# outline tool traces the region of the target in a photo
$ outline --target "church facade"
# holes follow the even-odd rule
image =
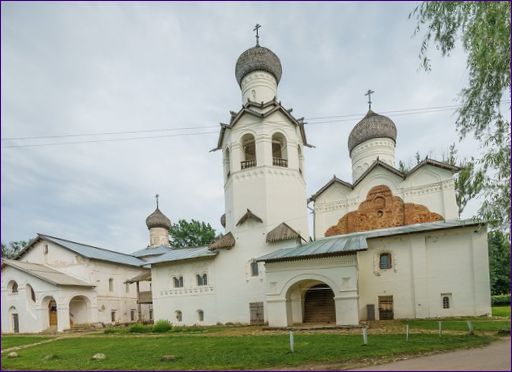
[[[235,75],[241,91],[242,106],[237,112],[231,111],[226,123],[222,123],[215,151],[222,151],[225,207],[221,222],[225,230],[223,236],[208,246],[177,249],[170,245],[168,232],[171,222],[158,207],[146,220],[150,235],[148,247],[128,255],[116,264],[87,249],[77,252],[77,246],[58,238],[41,236],[16,260],[4,260],[2,268],[2,331],[13,331],[14,317],[20,325],[27,317],[37,319],[39,326],[27,331],[40,331],[49,325],[52,308],[47,300],[52,292],[60,331],[73,325],[70,315],[81,314],[80,321],[110,323],[114,309],[122,322],[164,318],[177,325],[212,325],[221,323],[266,324],[275,328],[304,323],[324,323],[340,325],[358,325],[359,321],[491,314],[486,224],[460,220],[456,201],[453,177],[459,168],[428,158],[406,173],[395,168],[396,127],[392,120],[371,110],[355,125],[348,139],[348,150],[352,163],[352,180],[346,181],[334,177],[308,199],[306,192],[305,152],[309,146],[302,118],[297,118],[276,98],[283,66],[275,53],[258,44],[241,54],[236,64]],[[107,272],[117,273],[125,291],[109,295],[109,276],[92,275],[90,268],[100,262]],[[52,238],[57,250],[59,259],[44,259],[45,246]],[[42,281],[32,304],[28,279]],[[314,207],[313,240],[308,227],[308,203]],[[83,311],[72,310],[73,299],[84,300]],[[28,294],[17,296],[11,291],[13,281]],[[42,279],[35,274],[40,268],[47,272]],[[102,252],[109,257],[116,252]]]

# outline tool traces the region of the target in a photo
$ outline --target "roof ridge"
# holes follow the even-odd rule
[[[36,233],[41,237],[46,237],[52,239],[56,239],[71,243],[77,244],[89,247],[106,251],[123,255],[135,258],[138,258],[136,257],[127,253],[116,251],[109,249],[95,246],[88,244],[82,243],[75,241],[45,234],[40,233]]]

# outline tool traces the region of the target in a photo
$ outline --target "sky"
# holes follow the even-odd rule
[[[467,84],[466,54],[458,47],[448,58],[431,49],[432,69],[429,73],[420,68],[419,52],[423,34],[413,36],[416,22],[408,17],[416,3],[307,3],[235,3],[113,2],[107,3],[25,2],[1,2],[1,241],[29,240],[42,233],[128,253],[147,247],[149,236],[144,219],[155,209],[155,193],[160,194],[160,208],[171,220],[194,219],[211,223],[218,232],[223,231],[219,220],[224,211],[222,153],[208,151],[216,146],[219,123],[229,121],[229,112],[241,109],[241,94],[234,75],[237,56],[255,44],[253,26],[261,23],[260,42],[278,55],[284,70],[278,89],[278,99],[298,117],[305,117],[308,141],[317,147],[305,151],[307,192],[309,197],[335,175],[351,182],[351,164],[346,141],[351,130],[368,109],[366,91],[374,89],[372,110],[391,117],[398,129],[396,159],[413,165],[415,152],[439,159],[454,142],[461,158],[479,155],[478,143],[470,137],[459,142],[453,109],[419,113],[390,111],[457,105],[459,93]],[[471,217],[478,208],[478,200],[469,204],[462,217]],[[310,119],[327,116],[346,116],[326,120]],[[123,134],[99,134],[114,132],[136,132]]]

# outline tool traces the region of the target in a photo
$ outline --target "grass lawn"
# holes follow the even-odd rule
[[[493,306],[492,309],[492,315],[498,317],[503,317],[510,318],[511,307],[508,305],[504,305],[506,306]]]
[[[295,332],[295,353],[289,353],[289,335],[283,334],[252,336],[221,336],[170,334],[158,336],[152,335],[100,335],[61,339],[54,342],[33,347],[19,352],[19,357],[12,359],[2,356],[2,368],[7,369],[65,369],[146,369],[158,370],[173,369],[251,369],[274,368],[337,363],[341,364],[367,358],[386,358],[401,355],[485,345],[494,339],[490,336],[447,335],[439,338],[436,334],[413,334],[407,342],[403,335],[369,335],[369,345],[362,346],[362,335],[340,334],[311,334]],[[104,361],[91,361],[91,356],[99,351],[107,355]],[[175,361],[160,361],[161,356],[171,354],[177,356]],[[41,360],[48,354],[56,354],[56,359],[45,361]]]
[[[1,342],[1,349],[5,349],[17,346],[25,345],[34,343],[46,340],[52,338],[47,336],[35,336],[29,335],[31,336],[17,335],[3,335]]]
[[[474,319],[470,319],[473,325],[474,331],[479,332],[489,332],[501,330],[510,330],[510,321],[506,320],[493,320],[473,318]],[[402,324],[409,324],[410,330],[413,331],[416,329],[433,330],[438,330],[438,320],[414,320],[403,320]],[[468,331],[467,320],[455,320],[451,319],[449,320],[442,320],[442,329],[448,331]]]

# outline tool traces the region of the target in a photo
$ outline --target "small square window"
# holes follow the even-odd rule
[[[253,261],[251,263],[251,275],[254,276],[258,276],[259,274],[259,270],[258,263],[259,262]]]
[[[391,258],[391,254],[389,253],[384,253],[379,255],[379,268],[382,269],[389,269],[392,267]]]

